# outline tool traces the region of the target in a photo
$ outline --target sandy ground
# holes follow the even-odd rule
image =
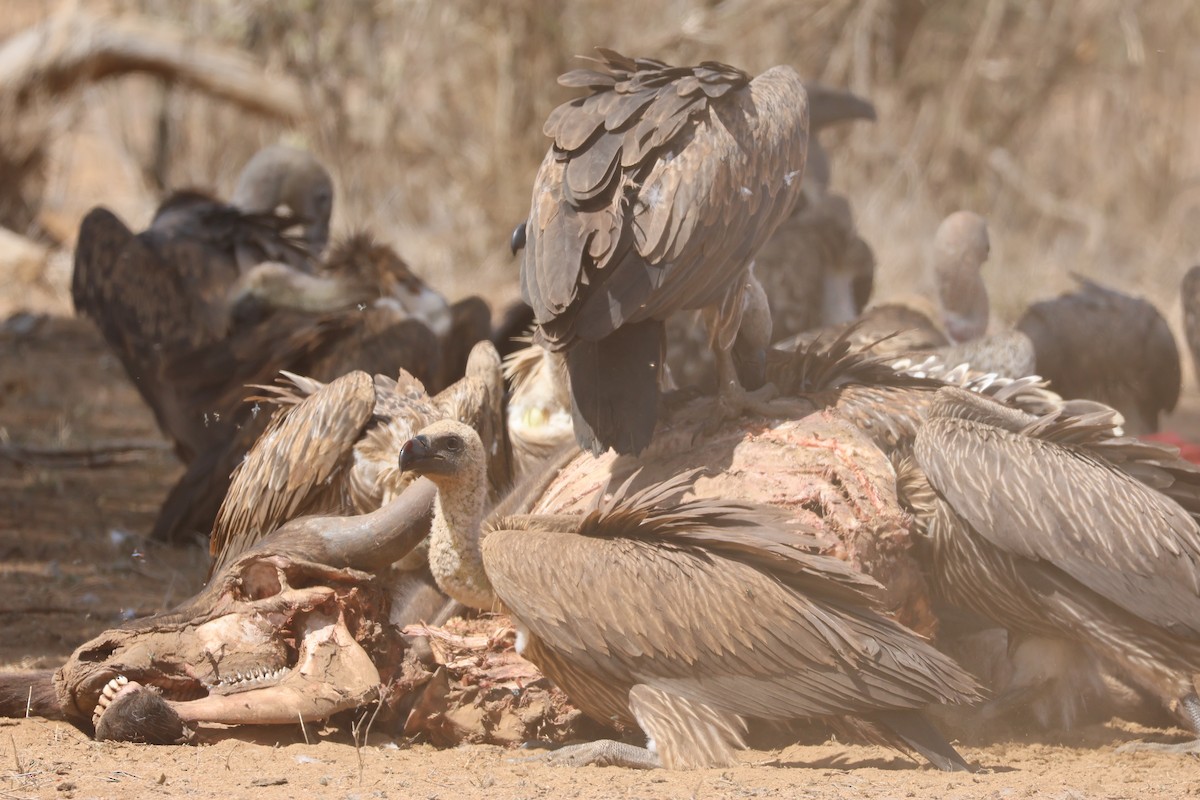
[[[303,731],[298,727],[209,732],[205,745],[182,747],[156,747],[94,742],[66,723],[0,719],[0,798],[53,797],[388,798],[711,798],[720,797],[879,798],[1168,798],[1200,796],[1200,759],[1114,752],[1114,746],[1132,739],[1178,740],[1182,733],[1147,729],[1116,721],[1054,736],[958,743],[965,757],[985,769],[978,775],[946,775],[912,763],[887,750],[831,742],[770,752],[746,752],[736,768],[683,773],[555,768],[522,760],[529,752],[479,746],[440,751],[375,726],[364,746],[356,747],[348,726]],[[200,545],[166,549],[141,538],[179,468],[136,392],[88,324],[51,317],[17,334],[10,322],[0,338],[0,562],[0,670],[59,666],[78,644],[129,616],[149,613],[176,603],[200,587],[206,558]],[[122,462],[85,466],[87,444],[126,439],[151,445]],[[1182,430],[1197,431],[1197,398],[1189,397],[1177,419]],[[67,461],[38,452],[12,451],[17,443],[72,453]]]

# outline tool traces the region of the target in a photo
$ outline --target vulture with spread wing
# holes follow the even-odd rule
[[[490,486],[494,497],[505,491],[512,480],[510,453],[503,412],[504,379],[499,358],[489,341],[474,346],[464,377],[431,398],[420,381],[402,370],[397,378],[354,371],[327,383],[290,374],[288,383],[274,388],[272,403],[281,407],[237,466],[213,527],[210,543],[212,575],[268,534],[299,516],[364,514],[377,510],[399,495],[413,478],[400,472],[396,460],[401,445],[425,425],[443,418],[460,420],[479,432],[487,443]]]
[[[586,448],[635,453],[645,448],[655,431],[664,351],[664,322],[675,312],[703,309],[716,355],[724,407],[737,410],[749,403],[731,357],[736,339],[744,356],[744,379],[751,389],[763,382],[762,365],[771,330],[766,298],[750,270],[754,253],[792,209],[800,194],[808,137],[808,102],[798,75],[791,67],[777,66],[753,79],[738,69],[715,62],[677,68],[653,59],[633,59],[602,49],[595,69],[572,70],[558,80],[564,86],[589,89],[588,95],[562,104],[549,116],[544,131],[554,141],[535,178],[521,275],[522,295],[534,310],[537,342],[566,354],[577,438]]]

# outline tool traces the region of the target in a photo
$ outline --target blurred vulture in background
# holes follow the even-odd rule
[[[1197,380],[1200,380],[1200,264],[1190,268],[1185,275],[1181,287],[1181,299],[1186,340]]]
[[[916,294],[906,295],[869,307],[853,320],[779,339],[779,347],[788,350],[811,343],[819,337],[831,339],[846,332],[859,347],[875,345],[875,353],[903,355],[918,351],[928,351],[976,339],[986,331],[990,315],[989,298],[982,277],[982,269],[990,254],[990,244],[986,222],[979,214],[964,210],[955,212],[944,219],[935,233],[932,254],[928,264],[928,282],[934,290],[934,298]]]
[[[1176,408],[1181,386],[1181,367],[1178,347],[1166,321],[1153,304],[1103,286],[1086,278],[1076,276],[1081,288],[1057,298],[1033,304],[1017,323],[1017,329],[1027,334],[1034,344],[1038,373],[1049,380],[1054,390],[1066,398],[1087,398],[1110,405],[1124,417],[1126,432],[1136,435],[1158,431],[1160,415]]]
[[[749,269],[755,252],[789,214],[800,195],[808,135],[808,111],[805,91],[794,69],[774,67],[753,80],[743,71],[713,61],[681,69],[653,59],[633,59],[602,49],[595,68],[571,71],[558,80],[564,86],[589,90],[589,95],[564,103],[552,112],[543,130],[553,141],[534,182],[521,275],[522,294],[535,313],[537,343],[566,354],[576,435],[582,445],[597,452],[612,447],[623,453],[638,453],[650,442],[657,418],[666,321],[676,312],[702,309],[717,359],[724,413],[735,412],[753,402],[744,389],[760,386],[771,327],[764,291]],[[732,356],[736,339],[744,364],[740,380]]]
[[[928,412],[928,421],[918,430],[911,458],[898,469],[899,492],[925,531],[921,541],[931,563],[929,574],[938,594],[951,604],[971,610],[1007,628],[1016,671],[1013,683],[996,701],[1005,710],[1017,709],[1068,726],[1079,710],[1079,695],[1098,681],[1097,661],[1111,665],[1121,677],[1161,701],[1183,723],[1200,735],[1200,700],[1194,680],[1200,665],[1200,471],[1167,448],[1114,435],[1112,410],[1077,416],[1057,414],[1037,418],[961,390],[943,389]],[[1198,742],[1178,748],[1195,754]]]
[[[116,352],[187,469],[165,501],[152,533],[169,541],[193,534],[207,534],[234,467],[268,422],[270,409],[244,403],[250,384],[269,383],[282,368],[327,381],[355,368],[391,375],[404,366],[435,392],[461,373],[470,344],[490,333],[487,306],[476,298],[451,307],[442,296],[425,285],[391,249],[359,233],[336,244],[324,261],[318,257],[327,242],[332,185],[328,174],[310,153],[272,146],[256,155],[242,172],[234,198],[247,207],[224,204],[193,192],[178,193],[162,204],[149,230],[135,236],[108,211],[98,207],[82,222],[72,289],[77,310],[96,321],[110,347]]]
[[[101,207],[92,210],[82,221],[76,251],[71,294],[77,311],[93,320],[155,415],[161,429],[175,441],[177,453],[188,463],[210,439],[205,417],[188,404],[188,399],[173,391],[164,374],[171,359],[225,338],[232,327],[228,294],[243,272],[266,260],[311,273],[317,256],[304,242],[324,246],[328,228],[329,205],[323,206],[324,217],[303,223],[304,240],[286,234],[302,221],[295,209],[321,209],[313,197],[331,192],[331,177],[309,153],[285,148],[269,148],[272,157],[249,161],[238,181],[241,196],[254,198],[255,211],[227,204],[193,191],[176,192],[159,207],[149,229],[135,236],[115,215]],[[287,206],[292,211],[277,213],[278,206]]]

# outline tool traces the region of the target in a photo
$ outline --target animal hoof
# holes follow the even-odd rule
[[[194,733],[171,706],[158,693],[135,682],[124,682],[111,698],[105,696],[97,707],[96,730],[95,738],[100,741],[121,741],[154,744],[182,744],[192,740]]]

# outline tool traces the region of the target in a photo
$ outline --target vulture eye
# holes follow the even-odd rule
[[[451,435],[446,438],[445,443],[446,449],[452,452],[457,452],[462,450],[464,445],[463,439],[457,435]]]

